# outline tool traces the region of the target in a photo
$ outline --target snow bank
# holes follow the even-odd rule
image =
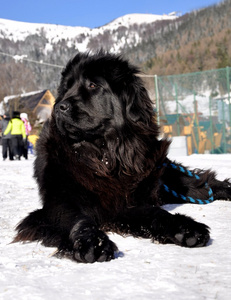
[[[120,251],[117,259],[110,262],[85,265],[76,263],[65,259],[61,260],[51,256],[55,249],[43,247],[39,243],[19,244],[10,244],[15,233],[14,228],[17,223],[31,211],[40,207],[37,187],[32,177],[33,155],[26,161],[0,161],[0,229],[0,299],[35,300],[71,299],[86,300],[130,299],[134,300],[167,299],[187,300],[192,299],[214,299],[227,300],[231,299],[231,246],[230,242],[231,230],[231,202],[219,201],[204,206],[187,204],[183,205],[167,205],[166,209],[172,213],[183,213],[191,216],[197,220],[206,223],[211,229],[211,241],[207,247],[192,249],[183,248],[173,245],[161,245],[153,244],[148,240],[121,237],[115,234],[110,234],[110,238],[116,243]],[[230,176],[231,164],[231,155],[193,155],[189,157],[177,157],[178,161],[193,167],[210,168],[217,170],[219,178],[223,179]]]

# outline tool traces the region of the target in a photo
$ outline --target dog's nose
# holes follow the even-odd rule
[[[69,104],[65,102],[64,103],[60,103],[59,108],[60,111],[63,112],[67,112],[65,111],[69,110]]]

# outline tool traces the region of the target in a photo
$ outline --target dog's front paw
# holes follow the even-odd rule
[[[108,236],[103,232],[99,230],[95,231],[91,231],[87,232],[79,237],[78,236],[74,242],[73,249],[73,259],[79,262],[88,263],[100,262],[109,261],[114,258],[114,252],[118,250],[116,246],[113,242],[109,240]]]
[[[155,236],[153,237],[154,241],[157,241],[161,243],[173,243],[181,246],[188,247],[200,247],[205,246],[208,242],[210,238],[209,232],[209,228],[205,224],[199,223],[195,221],[189,217],[183,215],[177,214],[176,215],[172,215],[170,219],[165,220],[164,224],[159,228],[159,233],[157,229]]]
[[[205,246],[208,242],[210,238],[209,231],[208,227],[204,224],[193,221],[193,223],[189,225],[190,224],[182,224],[179,229],[179,232],[176,233],[173,238],[172,241],[176,244],[187,247],[201,247]]]

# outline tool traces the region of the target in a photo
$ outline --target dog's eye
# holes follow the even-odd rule
[[[95,83],[91,82],[90,81],[89,88],[92,89],[93,89],[97,87],[97,85]]]

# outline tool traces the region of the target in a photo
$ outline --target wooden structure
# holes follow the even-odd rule
[[[180,131],[185,124],[184,118],[182,115],[172,114],[166,114],[163,119],[163,117],[162,116],[163,130],[164,134],[165,134],[169,137],[171,137],[181,135]]]
[[[163,131],[164,135],[168,137],[179,136],[187,136],[187,142],[188,154],[190,155],[193,153],[206,153],[206,151],[212,151],[221,147],[222,137],[221,129],[219,124],[211,125],[211,124],[210,121],[203,121],[199,120],[197,114],[181,115],[177,116],[177,114],[165,115],[165,123],[163,125]],[[211,127],[212,125],[212,133],[211,131]]]
[[[51,111],[55,101],[55,98],[49,90],[44,90],[42,91],[33,92],[15,96],[9,97],[7,103],[5,100],[5,111],[9,111],[12,114],[13,111],[17,111],[24,112],[28,113],[29,117],[31,120],[30,116],[34,115],[37,120],[42,123],[43,122],[51,115]]]

